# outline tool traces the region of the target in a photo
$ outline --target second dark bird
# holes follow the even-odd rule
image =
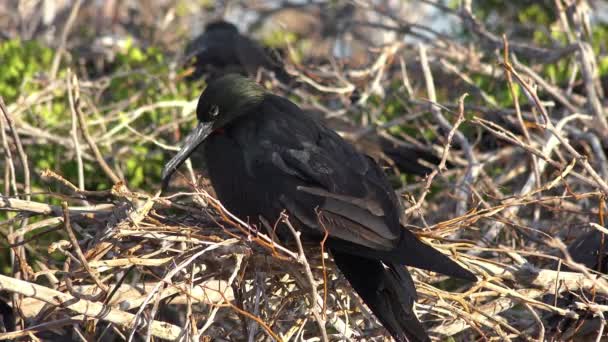
[[[441,253],[422,242],[412,233],[400,224],[400,216],[403,210],[385,175],[372,159],[360,153],[350,144],[320,122],[307,115],[287,99],[271,94],[251,80],[232,73],[210,82],[198,101],[197,114],[199,124],[186,139],[182,148],[167,164],[163,171],[163,189],[167,184],[172,174],[195,149],[202,148],[212,185],[224,206],[241,218],[256,222],[261,216],[269,222],[275,222],[283,211],[287,211],[291,222],[308,239],[320,241],[327,230],[329,237],[327,243],[337,266],[360,296],[397,341],[430,341],[424,328],[411,309],[417,296],[413,281],[404,264],[472,281],[477,280],[474,275]],[[291,235],[285,227],[279,227],[276,235],[281,239],[289,239]]]
[[[187,77],[192,80],[199,78],[205,74],[212,79],[223,75],[229,72],[238,73],[252,77],[255,77],[260,69],[274,72],[278,79],[285,83],[290,79],[284,69],[281,62],[269,51],[247,36],[240,34],[236,26],[228,22],[219,20],[207,24],[203,33],[188,44],[185,50],[185,56],[189,66],[193,68],[192,74]]]

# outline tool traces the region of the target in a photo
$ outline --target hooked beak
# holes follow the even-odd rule
[[[185,138],[184,143],[180,151],[167,163],[162,172],[162,186],[161,190],[163,191],[167,188],[170,179],[172,175],[179,167],[190,155],[207,137],[213,131],[213,122],[209,122],[207,123],[199,123],[191,133]]]

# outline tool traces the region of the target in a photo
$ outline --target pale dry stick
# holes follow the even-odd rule
[[[565,131],[571,136],[573,140],[578,140],[576,141],[584,140],[588,142],[594,155],[596,159],[595,161],[599,168],[599,172],[604,179],[608,179],[608,160],[601,141],[599,137],[593,132],[589,131],[584,131],[572,125],[565,127]],[[594,117],[589,116],[590,120]]]
[[[560,24],[562,27],[562,32],[566,33],[566,37],[567,37],[569,43],[574,43],[576,38],[569,24],[566,11],[562,3],[562,0],[554,0],[554,4],[557,10],[560,22]]]
[[[465,176],[462,180],[462,182],[456,189],[458,199],[456,210],[456,216],[460,216],[466,212],[467,203],[470,193],[470,188],[479,174],[481,166],[477,161],[471,146],[467,139],[462,132],[455,130],[455,137],[460,145],[464,152],[468,163],[466,170]],[[429,99],[432,103],[430,107],[432,113],[435,119],[443,129],[449,132],[453,127],[446,118],[442,115],[440,107],[434,104],[437,102],[434,83],[426,52],[426,48],[423,44],[419,44],[419,55],[428,95]]]
[[[522,116],[519,101],[518,94],[516,93],[511,74],[507,70],[506,74],[507,78],[507,82],[514,105],[516,113],[517,120],[524,135],[525,142],[528,144],[531,144],[531,138]],[[537,187],[541,187],[541,173],[538,160],[535,155],[531,155],[532,164],[533,168],[533,175],[536,182]],[[510,58],[509,43],[505,33],[503,36],[504,46],[504,54],[503,58],[505,63],[510,64]],[[534,212],[534,218],[536,222],[540,213],[537,206]],[[529,182],[532,178],[532,176],[529,176]]]
[[[162,280],[158,281],[152,289],[146,298],[142,303],[140,308],[134,316],[134,321],[131,332],[128,339],[129,342],[133,340],[137,328],[143,321],[143,311],[152,299],[164,284],[170,284],[172,279],[176,274],[196,260],[197,258],[206,253],[220,247],[233,244],[239,240],[235,239],[228,239],[203,249],[201,251],[197,252],[187,259],[172,269],[164,276]]]
[[[65,82],[61,79],[54,79],[49,82],[43,89],[37,92],[33,92],[29,94],[25,97],[19,97],[16,102],[14,102],[8,105],[8,111],[18,118],[23,113],[27,111],[32,109],[33,106],[47,102],[51,101],[56,97],[55,93],[64,91],[65,87]]]
[[[608,140],[608,123],[600,99],[602,95],[601,87],[596,87],[596,83],[598,70],[596,58],[590,43],[584,40],[585,34],[585,28],[583,23],[589,21],[588,12],[581,7],[589,8],[587,1],[576,1],[568,0],[566,3],[570,9],[567,13],[569,13],[574,24],[576,32],[575,37],[578,50],[578,58],[585,86],[587,97],[587,103],[594,115],[600,127],[595,128],[605,144]]]
[[[17,153],[22,165],[24,180],[24,198],[27,202],[30,200],[31,189],[29,164],[27,155],[24,150],[21,140],[16,130],[16,126],[14,120],[11,116],[6,107],[3,97],[0,95],[0,109],[3,113],[4,119],[11,133],[14,143],[17,148]],[[22,244],[14,248],[11,248],[11,264],[14,276],[18,279],[22,278],[25,280],[29,280],[29,275],[27,270],[31,270],[31,267],[27,263],[27,257],[25,248]],[[13,298],[14,307],[20,307],[21,303],[21,296],[15,295]],[[21,222],[20,227],[22,228],[28,225],[28,219],[26,216]],[[11,244],[19,244],[24,240],[21,238],[14,241],[10,241]],[[23,326],[19,319],[17,323]],[[18,192],[15,190],[15,195],[18,196]],[[16,189],[16,183],[14,187]]]
[[[316,289],[316,283],[305,254],[300,237],[300,232],[296,231],[289,221],[287,214],[283,213],[281,215],[281,219],[289,229],[294,237],[298,250],[298,258],[296,259],[304,268],[310,288],[312,311],[313,315],[321,333],[321,340],[324,342],[329,342],[325,326],[325,320],[323,316],[315,306],[316,299],[320,297]]]
[[[561,0],[554,0],[554,3],[557,10],[560,23],[562,30],[566,35],[569,44],[574,45],[576,41],[575,35],[568,21],[567,13]],[[572,69],[568,82],[568,86],[565,92],[567,96],[572,96],[575,82],[580,70],[579,64],[573,64]]]
[[[608,234],[608,229],[598,224],[593,222],[589,222],[590,227],[591,227],[597,230],[603,234]]]
[[[483,62],[478,51],[471,51],[471,47],[464,48],[460,46],[455,46],[458,49],[433,48],[429,50],[438,58],[443,58],[449,60],[456,65],[465,65],[468,72],[490,77],[494,79],[498,77],[496,70],[497,70],[496,65]]]
[[[82,156],[82,152],[79,141],[78,136],[78,120],[76,112],[75,105],[74,97],[79,97],[79,95],[74,95],[74,91],[78,89],[73,86],[73,81],[71,71],[72,70],[68,69],[67,76],[67,88],[68,100],[71,112],[71,134],[74,145],[75,152],[76,156],[78,179],[78,186],[79,190],[84,190],[84,170]]]
[[[575,272],[557,271],[548,269],[522,268],[511,265],[502,265],[475,258],[471,258],[467,255],[461,255],[460,261],[466,260],[467,264],[474,266],[482,270],[491,276],[500,278],[538,289],[544,289],[547,291],[554,292],[556,278],[566,286],[568,290],[573,291],[580,289],[594,289],[599,293],[608,295],[608,278],[605,276],[596,277],[591,275],[584,266],[568,260],[560,259],[563,264],[573,269],[580,268],[586,272]],[[529,254],[538,256],[538,253],[527,253],[523,251],[517,251],[522,254]],[[501,252],[506,251],[503,249],[489,249],[495,252]]]
[[[70,217],[69,210],[67,202],[62,202],[62,206],[64,214],[63,219],[63,223],[73,248],[75,252],[82,267],[86,270],[89,275],[99,287],[102,291],[104,295],[108,293],[109,289],[105,284],[103,284],[96,274],[94,270],[90,266],[86,258],[73,231],[70,221]]]
[[[356,339],[361,336],[360,332],[352,328],[348,325],[348,321],[343,320],[334,312],[329,311],[324,313],[328,317],[327,321],[335,330],[339,332],[340,336],[348,340],[351,339]],[[317,296],[316,301],[316,305],[320,308],[325,308],[326,304],[321,296]]]
[[[539,327],[539,336],[537,337],[537,341],[545,341],[545,327],[541,319],[534,309],[530,304],[526,303],[524,303],[524,305],[529,312],[531,313]]]
[[[213,323],[215,317],[221,306],[227,298],[225,296],[227,290],[230,289],[236,278],[241,267],[244,255],[242,254],[235,254],[236,261],[235,266],[233,272],[229,278],[224,293],[221,294],[222,300],[214,307],[206,321],[200,329],[198,333],[195,340],[201,340],[204,333]]]
[[[17,339],[21,337],[31,336],[30,334],[42,332],[57,328],[77,322],[81,322],[85,319],[83,315],[79,315],[68,318],[60,319],[51,321],[28,327],[22,330],[14,331],[10,332],[0,333],[0,340],[13,340]]]
[[[0,108],[6,121],[8,127],[14,141],[14,143],[17,148],[18,156],[20,161],[22,165],[24,177],[24,196],[25,200],[30,200],[31,187],[30,182],[30,172],[28,158],[26,154],[18,134],[16,130],[16,126],[14,121],[12,117],[9,113],[7,109],[3,98],[0,95]]]
[[[398,42],[384,48],[382,52],[376,61],[373,66],[377,71],[371,83],[367,88],[361,95],[359,99],[356,103],[356,105],[361,106],[365,105],[369,97],[381,87],[380,83],[387,67],[387,62],[389,61],[390,57],[394,55],[402,45],[400,42]],[[345,83],[348,82],[344,79],[340,79]]]
[[[82,3],[82,0],[76,0],[72,7],[68,18],[65,24],[60,38],[60,42],[59,46],[56,51],[54,57],[52,61],[50,72],[50,78],[55,79],[60,65],[61,57],[65,50],[68,36],[71,29],[77,17],[77,15]]]
[[[163,143],[148,135],[143,134],[139,132],[128,124],[124,127],[127,129],[132,133],[143,139],[144,141],[148,141],[161,148],[168,151],[172,151],[176,152],[180,150],[180,148],[175,146],[171,146]]]
[[[122,327],[131,328],[136,319],[135,315],[105,306],[103,304],[73,297],[73,296],[33,283],[20,280],[2,275],[0,275],[0,289],[25,296],[37,299],[54,306],[70,310],[79,314],[90,317],[113,323]],[[165,322],[151,321],[154,336],[165,339],[174,340],[178,338],[182,333],[182,328]]]
[[[512,66],[522,71],[541,87],[553,98],[558,102],[562,104],[570,113],[578,113],[583,112],[581,108],[571,102],[567,97],[559,88],[550,84],[546,81],[531,68],[519,62],[515,55],[513,55],[512,62],[513,62]]]
[[[573,95],[574,88],[578,73],[579,73],[579,68],[578,64],[574,64],[572,67],[572,71],[570,72],[570,76],[568,80],[568,85],[565,91],[566,95],[570,96],[574,96]],[[558,1],[560,0],[555,0]]]
[[[566,288],[571,291],[575,291],[581,288],[589,289],[596,288],[595,283],[582,273],[566,272],[561,272],[550,270],[540,270],[537,274],[531,278],[532,282],[529,285],[533,288],[517,290],[518,295],[514,297],[502,297],[479,307],[474,307],[479,313],[473,314],[473,319],[477,322],[482,312],[484,316],[495,316],[519,304],[517,297],[531,299],[539,297],[553,291],[555,284],[559,281],[564,283]],[[491,275],[500,276],[508,280],[516,281],[520,283],[525,283],[530,279],[517,275],[519,274],[516,268],[508,269],[495,264],[479,260],[471,259],[467,262],[480,266]],[[451,323],[438,326],[429,331],[447,336],[451,336],[470,328],[466,320],[460,318]],[[564,312],[571,315],[571,310]]]
[[[54,217],[35,222],[23,227],[18,230],[14,232],[9,234],[8,239],[15,241],[22,237],[26,234],[39,229],[49,227],[55,227],[63,222],[63,217]]]
[[[25,212],[33,214],[40,214],[44,215],[55,214],[60,214],[61,210],[59,206],[51,205],[45,203],[41,203],[32,201],[22,200],[14,198],[8,197],[3,196],[0,200],[0,210],[8,211],[21,212]]]
[[[346,94],[352,93],[356,88],[353,84],[349,82],[345,85],[341,87],[336,87],[326,86],[319,83],[302,73],[292,68],[287,67],[286,70],[292,75],[296,77],[303,82],[311,86],[317,90],[321,92],[327,93]]]
[[[473,306],[474,312],[470,313],[463,311],[455,310],[451,307],[448,308],[451,314],[457,317],[457,319],[445,324],[442,324],[430,329],[429,332],[445,336],[452,336],[472,328],[470,322],[474,322],[487,327],[490,329],[495,329],[495,326],[502,321],[500,318],[499,314],[509,309],[518,304],[510,298],[503,297],[479,306]],[[494,318],[497,322],[493,322],[488,318],[490,317]],[[529,291],[527,290],[519,290],[522,291]],[[539,291],[537,290],[529,290],[532,291]],[[527,296],[530,293],[526,292]]]
[[[464,73],[455,65],[450,62],[444,58],[439,58],[439,65],[444,68],[447,72],[451,72],[463,80],[469,87],[474,88],[486,103],[490,106],[494,108],[499,107],[498,103],[485,91],[479,87],[473,79],[468,75]]]
[[[28,137],[38,144],[43,144],[54,143],[58,145],[63,146],[66,148],[73,148],[73,143],[72,139],[54,135],[46,131],[40,129],[31,125],[24,121],[20,121],[17,130],[19,134],[23,135]],[[91,160],[93,160],[92,156],[85,152],[82,155]]]
[[[540,151],[532,146],[525,144],[511,132],[496,124],[490,121],[485,120],[478,117],[475,117],[470,121],[479,125],[494,135],[511,143],[523,149],[528,152],[537,156],[555,168],[560,169],[565,166],[547,156],[543,155],[542,151]],[[588,185],[593,187],[597,186],[596,181],[588,178],[577,172],[573,171],[569,173],[577,179]]]
[[[290,250],[277,243],[266,235],[259,232],[246,223],[226,209],[220,201],[214,198],[206,192],[204,191],[199,194],[204,197],[207,201],[212,203],[216,206],[221,209],[222,212],[237,223],[262,240],[267,243],[275,249],[279,250],[295,260],[298,260],[298,255]]]
[[[336,79],[346,84],[350,83],[344,75],[344,70],[338,66],[335,59],[333,58],[329,58],[329,61],[331,66],[333,70],[333,74],[335,75]],[[381,66],[384,64],[379,64],[377,60],[372,67],[376,66],[377,65]]]
[[[418,147],[423,147],[423,144],[410,137],[404,136],[406,139],[406,143],[386,133],[386,131],[393,127],[412,121],[418,118],[423,117],[426,111],[422,111],[412,112],[405,115],[401,115],[395,118],[381,124],[372,124],[360,128],[353,132],[336,129],[336,131],[339,135],[348,139],[356,141],[373,133],[380,135],[398,146],[402,145],[407,146],[408,143]],[[407,140],[408,137],[411,140]]]
[[[117,233],[117,237],[127,237],[131,236],[140,237],[147,239],[154,240],[172,242],[191,242],[200,244],[205,245],[212,245],[216,243],[212,242],[201,240],[195,238],[177,235],[165,234],[158,232],[127,229],[120,229]],[[110,261],[103,261],[106,262]]]
[[[10,196],[10,193],[11,187],[14,195],[17,196],[18,194],[16,175],[12,154],[6,134],[5,125],[5,119],[2,117],[0,117],[0,133],[2,141],[5,158],[4,177],[5,187],[4,191],[6,196]],[[15,251],[11,248],[9,251],[9,257],[11,266],[14,270],[16,260],[15,255]],[[14,226],[11,224],[9,227],[9,238],[13,234],[14,230]],[[7,216],[10,218],[10,215]]]
[[[496,238],[505,226],[504,222],[497,221],[489,228],[481,239],[477,242],[477,246],[489,246],[490,242]],[[558,147],[560,143],[555,135],[547,132],[546,138],[548,138],[548,140],[542,149],[541,154],[549,159],[554,149]],[[536,183],[534,173],[528,177],[526,182],[516,195],[518,197],[525,196],[529,193],[534,190],[534,184]],[[557,123],[556,128],[559,133],[570,121],[587,118],[579,114],[574,114],[563,118]],[[522,207],[518,206],[513,206],[506,209],[504,213],[504,217],[516,217]],[[543,173],[548,165],[547,160],[543,158],[538,161],[538,172]],[[471,254],[475,255],[480,253],[480,250],[471,250]],[[543,188],[538,182],[539,186],[538,190]],[[533,192],[540,194],[537,190]]]
[[[230,288],[218,281],[217,289],[211,289],[211,286],[205,287],[198,286],[194,288],[194,291],[189,291],[189,285],[181,283],[177,284],[173,284],[169,287],[161,291],[161,299],[165,299],[177,295],[184,294],[191,300],[195,300],[196,302],[211,305],[220,305],[226,301],[234,300],[234,295],[229,292]],[[111,303],[117,305],[121,310],[128,311],[142,306],[148,296],[147,293],[139,297],[139,291],[137,293],[127,297],[121,295],[117,299],[112,299]],[[182,296],[173,298],[172,303],[187,303],[187,299]],[[154,287],[155,284],[147,284],[147,287]],[[132,293],[137,290],[132,289]],[[223,292],[221,289],[223,285]]]
[[[123,187],[106,190],[81,190],[65,178],[49,169],[46,169],[39,173],[41,180],[48,184],[58,184],[60,192],[64,192],[69,196],[78,197],[84,199],[101,199],[105,200],[110,199],[114,199],[120,195],[115,191],[124,189]]]
[[[8,197],[0,197],[0,211],[6,211],[25,212],[34,214],[49,215],[61,216],[63,212],[61,206],[53,205],[31,201],[21,200]],[[71,214],[93,214],[103,212],[111,212],[114,207],[114,204],[98,204],[100,205],[80,206],[70,207],[69,209]]]
[[[181,107],[182,109],[182,116],[186,116],[195,111],[198,99],[190,101],[182,100],[174,100],[162,101],[143,106],[136,109],[129,115],[129,117],[122,121],[98,139],[98,143],[103,143],[112,139],[115,135],[147,112],[157,110],[155,109]]]
[[[349,77],[356,78],[361,78],[366,77],[382,69],[386,66],[387,57],[396,52],[404,45],[400,42],[395,42],[390,45],[385,47],[379,57],[371,66],[363,69],[347,70],[346,73]],[[340,79],[345,83],[349,82],[344,78]]]
[[[576,300],[573,304],[576,309],[583,310],[591,310],[595,312],[608,312],[608,305],[589,302],[585,302],[585,303],[577,301]]]
[[[11,187],[15,196],[18,195],[17,182],[16,177],[16,173],[12,155],[6,134],[5,121],[4,117],[0,117],[0,135],[2,140],[3,148],[5,155],[5,173],[4,177],[5,185],[5,196],[9,196]]]
[[[118,268],[132,265],[143,266],[161,266],[173,260],[173,257],[169,257],[157,259],[148,258],[132,257],[125,258],[119,258],[107,260],[95,260],[88,262],[89,266],[93,268],[103,269],[105,270],[114,268]]]
[[[186,296],[186,310],[185,317],[186,323],[183,330],[187,331],[187,336],[197,336],[199,335],[192,308],[193,298],[190,296]],[[189,272],[187,281],[188,285],[188,293],[192,294],[194,289],[195,275],[197,272],[197,265],[192,265]],[[200,337],[198,339],[200,342]]]
[[[411,83],[408,76],[406,63],[403,57],[399,55],[399,59],[401,71],[401,76],[403,84],[408,96],[412,97],[414,93]]]
[[[82,342],[88,342],[81,330],[78,324],[73,324],[73,330],[75,334],[80,340]]]
[[[472,306],[471,308],[474,312],[465,311],[453,305],[449,305],[443,301],[439,301],[433,309],[437,311],[438,307],[445,307],[451,315],[459,318],[451,323],[439,325],[429,330],[429,332],[445,336],[452,336],[473,327],[483,337],[483,332],[476,327],[477,324],[486,327],[491,331],[493,331],[499,336],[501,341],[510,341],[509,337],[504,333],[502,326],[513,333],[518,331],[507,324],[507,320],[494,313],[502,312],[503,307],[499,304],[507,305],[509,304],[497,303],[498,305],[493,306],[486,304],[479,306]],[[499,302],[504,298],[500,298],[495,302]],[[439,293],[434,294],[432,291],[429,292],[434,295],[439,295]],[[522,290],[523,293],[527,293],[526,290]]]
[[[460,97],[459,102],[459,112],[458,117],[456,121],[451,129],[448,134],[445,145],[443,149],[442,156],[441,160],[439,164],[427,177],[425,182],[425,186],[419,198],[413,206],[405,210],[405,214],[409,215],[416,210],[420,208],[431,188],[432,182],[438,173],[442,172],[446,169],[446,165],[449,151],[451,148],[451,143],[455,133],[460,125],[465,121],[464,114],[464,100],[468,94],[466,93]]]
[[[87,124],[85,120],[84,115],[80,107],[80,98],[78,97],[79,93],[77,90],[74,94],[74,108],[78,119],[79,127],[84,138],[87,143],[93,152],[96,160],[104,172],[111,180],[114,184],[119,183],[122,181],[107,163],[103,157],[97,146],[88,131]],[[72,79],[74,88],[79,88],[78,79],[75,77]]]
[[[504,65],[515,77],[518,82],[524,89],[526,94],[542,115],[545,121],[546,128],[552,133],[554,134],[559,141],[574,158],[583,165],[584,169],[589,173],[591,177],[605,194],[608,194],[608,185],[605,180],[602,179],[589,163],[586,157],[582,156],[560,133],[553,124],[549,116],[537,95],[533,90],[528,83],[524,81],[516,71],[508,65]]]
[[[148,314],[148,316],[152,319],[155,317],[158,310],[161,298],[161,295],[160,297],[161,292],[160,291],[156,294],[156,298]],[[152,332],[152,325],[148,324],[145,335],[143,340],[147,342],[151,342]],[[187,338],[188,334],[188,330],[187,325],[183,327],[182,327],[184,334],[183,338]]]

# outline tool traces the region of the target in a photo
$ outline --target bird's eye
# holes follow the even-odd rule
[[[209,111],[209,113],[212,117],[216,117],[219,113],[219,107],[216,105],[212,105]]]

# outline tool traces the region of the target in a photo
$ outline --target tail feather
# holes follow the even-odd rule
[[[474,282],[477,281],[477,277],[471,272],[465,269],[453,260],[437,250],[421,241],[410,231],[405,230],[401,245],[398,250],[403,252],[399,254],[399,260],[405,265],[439,273],[449,276],[458,278]]]
[[[371,259],[378,259],[387,263],[391,263],[410,266],[426,270],[435,272],[473,282],[477,281],[476,276],[471,272],[465,269],[450,258],[432,247],[421,241],[412,233],[403,227],[404,232],[401,241],[397,247],[388,251],[382,251],[376,250],[341,240],[332,240],[331,245],[334,250],[351,255],[357,255]]]
[[[384,264],[380,261],[332,250],[335,263],[357,293],[383,325],[397,341],[402,342],[408,341],[417,342],[426,342],[430,340],[423,326],[412,311],[413,304],[417,297],[416,290],[408,271],[402,266],[392,263]]]

